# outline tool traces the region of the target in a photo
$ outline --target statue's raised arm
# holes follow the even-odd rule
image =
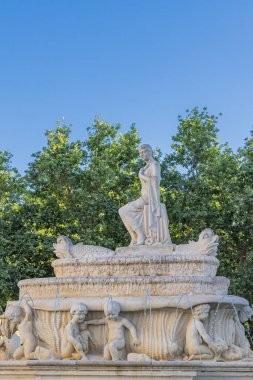
[[[141,182],[141,197],[134,201],[127,204],[119,209],[120,216],[124,224],[131,236],[131,241],[130,245],[150,245],[154,244],[163,245],[170,245],[171,241],[168,228],[169,223],[165,206],[164,204],[160,203],[160,187],[161,171],[159,162],[155,161],[152,154],[153,152],[151,146],[147,144],[141,145],[139,150],[140,156],[146,164],[139,172],[139,178]]]

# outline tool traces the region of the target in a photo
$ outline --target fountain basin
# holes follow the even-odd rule
[[[185,292],[190,295],[195,294],[211,294],[222,295],[227,294],[229,284],[229,280],[224,277],[190,276],[155,276],[153,277],[137,276],[135,277],[126,277],[122,278],[116,277],[96,277],[92,278],[82,277],[74,277],[42,278],[21,280],[18,284],[21,293],[27,292],[35,299],[55,297],[56,291],[58,288],[61,297],[73,297],[80,296],[85,297],[93,296],[104,297],[109,295],[114,296],[144,296],[148,287],[152,296],[167,296],[180,295]]]

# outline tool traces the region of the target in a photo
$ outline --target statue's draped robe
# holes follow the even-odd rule
[[[141,198],[127,204],[120,209],[120,215],[126,227],[130,231],[135,231],[139,228],[143,226],[146,238],[146,244],[161,243],[171,244],[171,241],[168,228],[169,223],[166,210],[165,205],[160,203],[160,165],[157,161],[153,161],[152,163],[145,166],[143,170],[143,174],[148,180],[144,180],[140,174],[140,177],[142,185]]]

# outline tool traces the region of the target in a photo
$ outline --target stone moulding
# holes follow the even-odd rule
[[[101,257],[100,258],[68,259],[60,259],[53,261],[52,266],[53,266],[56,277],[107,277],[112,276],[117,277],[140,276],[174,276],[180,273],[180,275],[204,275],[214,277],[219,265],[219,260],[212,256],[175,254],[171,255],[166,254],[162,255],[154,254],[153,255],[121,256],[114,256],[109,259]]]
[[[149,255],[156,254],[154,255],[165,254],[173,254],[175,250],[175,245],[154,245],[156,246],[140,245],[136,246],[132,245],[134,246],[121,247],[117,247],[115,251],[117,255],[139,255],[137,254],[145,255]]]
[[[187,362],[183,361],[163,362],[141,363],[121,361],[112,363],[99,361],[83,362],[72,360],[54,360],[37,362],[33,361],[14,361],[2,361],[0,369],[0,380],[17,380],[15,379],[37,380],[41,379],[48,380],[78,380],[82,379],[87,380],[111,380],[119,378],[123,380],[136,378],[139,380],[153,379],[160,380],[168,379],[173,380],[248,380],[253,378],[253,362],[232,362],[227,363],[217,362],[197,361]]]
[[[115,296],[113,299],[120,304],[121,310],[125,312],[142,311],[151,307],[152,310],[167,307],[173,308],[188,309],[197,305],[205,303],[226,305],[231,308],[233,304],[239,307],[249,305],[248,301],[242,297],[229,295],[194,295],[190,296],[183,294],[180,296],[152,296],[147,299],[147,296],[137,297],[125,297]],[[56,309],[62,311],[69,311],[72,304],[84,302],[84,301],[90,311],[103,311],[108,298],[109,297],[85,297],[85,301],[82,297],[60,297],[58,301],[59,305]],[[55,311],[55,298],[42,298],[40,299],[33,299],[33,305],[34,309],[49,311]],[[20,301],[8,301],[8,305],[18,305]]]
[[[23,280],[18,283],[20,290],[20,294],[27,292],[35,299],[55,297],[57,288],[62,297],[70,297],[81,296],[85,297],[93,296],[104,297],[109,295],[114,296],[122,295],[123,296],[143,296],[147,293],[147,289],[150,289],[150,295],[155,296],[159,295],[162,296],[181,295],[182,293],[193,294],[211,294],[222,295],[227,294],[229,284],[229,280],[224,277],[216,277],[212,278],[205,276],[167,276],[143,277],[130,277],[120,278],[114,277],[100,278],[72,277],[44,278]]]

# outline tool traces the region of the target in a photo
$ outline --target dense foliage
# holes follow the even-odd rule
[[[50,264],[54,257],[52,245],[58,235],[67,235],[75,242],[83,241],[87,244],[96,244],[111,248],[128,244],[129,237],[121,222],[117,212],[119,207],[138,196],[140,188],[137,174],[141,164],[138,157],[139,135],[134,125],[125,133],[120,133],[120,125],[112,125],[96,119],[88,131],[87,141],[71,141],[71,128],[63,123],[57,123],[56,129],[47,131],[47,144],[41,151],[34,154],[25,175],[21,176],[11,165],[11,155],[6,152],[0,152],[0,300],[3,307],[7,300],[17,297],[17,282],[24,278],[52,276],[52,269]],[[221,262],[219,273],[231,279],[231,293],[243,296],[253,302],[253,276],[251,268],[253,261],[253,132],[239,151],[234,153],[227,145],[221,145],[218,140],[217,116],[208,114],[206,109],[200,110],[196,108],[179,117],[178,131],[174,137],[170,152],[165,154],[157,150],[156,154],[162,164],[163,176],[161,187],[161,196],[166,205],[169,217],[172,240],[176,243],[186,242],[197,238],[202,229],[210,226],[220,237],[219,258]]]

